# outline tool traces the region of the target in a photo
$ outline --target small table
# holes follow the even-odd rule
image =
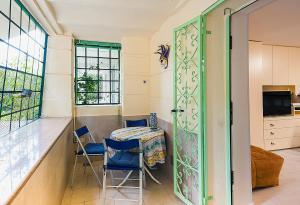
[[[144,160],[145,164],[149,167],[153,167],[157,164],[163,164],[165,163],[166,155],[166,147],[164,135],[164,130],[163,130],[159,128],[155,130],[154,130],[149,127],[130,127],[128,128],[123,128],[113,131],[111,135],[111,138],[115,140],[124,141],[132,139],[140,139],[142,143],[144,156]],[[150,172],[145,166],[145,170],[156,183],[161,184]]]

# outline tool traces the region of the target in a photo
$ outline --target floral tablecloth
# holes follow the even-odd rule
[[[165,163],[166,155],[166,147],[164,134],[164,130],[161,129],[153,130],[149,127],[131,127],[129,128],[124,128],[113,131],[111,135],[111,138],[115,140],[123,141],[133,139],[140,139],[142,143],[145,163],[150,167],[154,166],[158,163],[162,164]]]

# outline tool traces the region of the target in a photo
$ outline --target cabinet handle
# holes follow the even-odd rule
[[[274,132],[270,132],[271,136],[272,135],[276,134]]]
[[[270,124],[271,127],[274,127],[274,124]]]
[[[273,142],[271,142],[271,145],[275,145],[275,143]]]

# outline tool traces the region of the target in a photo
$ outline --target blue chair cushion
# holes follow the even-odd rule
[[[147,121],[146,119],[142,119],[140,120],[126,120],[126,126],[129,127],[147,127]]]
[[[84,147],[88,155],[104,155],[104,147],[103,143],[89,143],[84,146]],[[79,150],[77,154],[80,155],[84,154],[83,153],[83,149]]]
[[[139,156],[139,154],[126,151],[127,152],[122,151],[124,152],[118,152],[111,158],[109,158],[107,164],[106,169],[111,170],[136,170],[140,169]]]

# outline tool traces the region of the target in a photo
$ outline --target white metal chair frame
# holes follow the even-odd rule
[[[78,157],[85,157],[93,172],[100,186],[102,185],[102,184],[98,175],[94,167],[93,167],[91,159],[90,160],[89,156],[104,156],[101,154],[87,154],[87,153],[83,144],[80,139],[81,137],[85,137],[85,135],[88,135],[89,139],[89,142],[96,143],[95,139],[94,138],[90,132],[90,131],[84,135],[83,135],[79,137],[76,132],[75,130],[74,132],[74,136],[76,137],[77,143],[77,147],[75,155],[75,161],[73,169],[71,184],[71,187],[73,187],[74,180],[76,167],[77,163]],[[84,153],[79,155],[78,153],[80,150],[81,148],[83,152]]]
[[[118,178],[113,176],[112,171],[114,170],[109,170],[111,174],[112,182],[112,184],[114,180],[122,180],[120,184],[116,185],[107,186],[106,184],[107,178],[107,171],[104,167],[103,174],[103,204],[105,205],[106,197],[106,189],[109,188],[114,188],[118,189],[120,188],[135,189],[139,189],[139,198],[138,200],[132,199],[118,199],[114,198],[114,200],[134,201],[139,203],[139,205],[143,205],[143,188],[145,185],[146,180],[145,179],[145,174],[143,158],[143,150],[141,142],[139,144],[139,167],[140,165],[139,174],[139,178],[130,178],[130,177],[134,170],[130,170],[127,175],[123,178]],[[138,187],[132,186],[123,186],[126,182],[127,181],[139,181],[139,185]],[[104,159],[104,166],[106,166],[108,161],[108,150],[105,143],[105,139],[104,141],[104,146],[105,150]]]

